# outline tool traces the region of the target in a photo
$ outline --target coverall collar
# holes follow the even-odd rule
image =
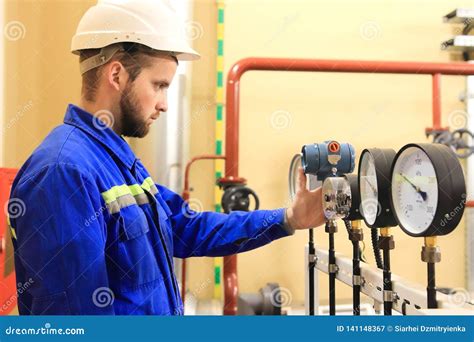
[[[110,128],[106,126],[90,113],[75,105],[69,104],[65,115],[64,122],[66,124],[72,125],[79,128],[99,141],[112,153],[131,170],[136,160],[135,154],[125,140]]]

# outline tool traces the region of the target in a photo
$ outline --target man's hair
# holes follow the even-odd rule
[[[116,53],[107,64],[113,61],[118,61],[122,64],[129,75],[129,79],[132,83],[138,76],[143,68],[151,67],[152,63],[150,57],[161,57],[167,55],[173,57],[178,64],[177,58],[169,53],[152,49],[142,44],[130,43],[120,43],[123,47],[123,49]],[[95,101],[95,98],[104,64],[88,71],[82,75],[82,95],[86,101]],[[80,51],[80,62],[85,60],[100,53],[100,49],[88,49]]]

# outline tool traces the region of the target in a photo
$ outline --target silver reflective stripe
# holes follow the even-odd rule
[[[153,181],[151,177],[147,177],[144,181],[141,186],[137,184],[128,185],[124,184],[115,186],[101,194],[105,202],[109,212],[112,214],[117,213],[123,208],[134,204],[141,205],[149,203],[149,200],[144,190],[149,192],[154,195],[158,193],[158,190]]]
[[[155,195],[158,193],[158,189],[157,188],[154,184],[150,186],[150,193],[154,195]]]
[[[134,197],[138,205],[140,205],[144,204],[149,203],[149,201],[147,195],[144,193],[143,193],[135,196]]]
[[[134,196],[130,194],[126,194],[119,197],[115,200],[107,204],[107,207],[111,215],[112,214],[117,213],[123,208],[127,207],[131,205],[141,205],[149,203],[147,196],[145,194],[141,194]]]

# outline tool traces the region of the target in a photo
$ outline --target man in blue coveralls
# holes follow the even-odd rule
[[[188,46],[176,14],[164,0],[102,0],[85,13],[72,40],[72,51],[80,56],[80,66],[83,80],[80,106],[69,105],[62,125],[54,128],[21,168],[12,188],[11,201],[22,201],[25,209],[19,213],[9,209],[9,223],[13,237],[17,283],[30,285],[18,293],[19,312],[23,315],[70,314],[183,314],[183,306],[173,268],[173,257],[184,258],[195,256],[225,256],[250,250],[264,245],[276,239],[294,234],[294,230],[318,226],[324,223],[320,190],[308,191],[305,186],[306,178],[300,170],[298,194],[289,209],[263,210],[225,214],[209,212],[193,213],[181,197],[164,187],[154,183],[147,171],[122,137],[144,137],[161,112],[167,112],[167,90],[174,76],[179,60],[195,60],[200,56]],[[113,301],[104,300],[103,296],[113,296]]]

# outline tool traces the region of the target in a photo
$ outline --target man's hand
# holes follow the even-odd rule
[[[286,209],[287,221],[290,226],[296,230],[316,227],[324,224],[325,220],[322,204],[322,189],[320,188],[310,191],[306,187],[306,177],[301,166],[298,170],[298,176],[296,194],[291,207]]]

